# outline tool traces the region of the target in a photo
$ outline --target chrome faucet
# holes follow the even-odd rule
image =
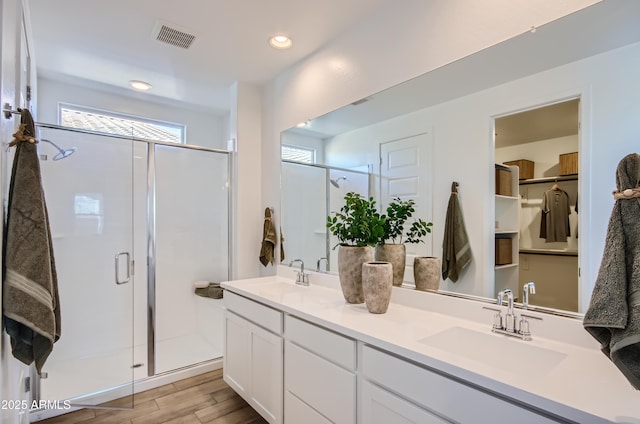
[[[504,318],[501,315],[501,310],[496,308],[482,307],[495,312],[492,328],[492,332],[521,338],[523,340],[528,341],[532,339],[529,327],[529,323],[526,318],[542,320],[538,317],[524,314],[521,314],[521,318],[518,322],[514,310],[514,300],[512,290],[508,289],[504,289],[497,294],[497,305],[502,307],[506,297],[507,305],[507,312]],[[531,286],[527,285],[534,283],[529,283],[525,286],[529,291]],[[526,299],[528,302],[528,292]],[[518,323],[517,328],[515,323]]]
[[[535,287],[535,283],[532,281],[525,283],[523,287],[523,298],[522,302],[523,306],[524,309],[528,309],[529,305],[529,294],[536,294]]]
[[[325,273],[326,271],[329,263],[327,257],[322,257],[318,259],[317,262],[316,272],[321,272],[320,267],[321,261],[325,261],[326,262]]]
[[[302,259],[295,259],[290,262],[289,266],[292,267],[294,263],[300,262],[300,271],[297,272],[296,280],[296,284],[302,285],[305,286],[309,286],[309,274],[304,272],[304,263]]]
[[[509,289],[505,289],[499,293],[498,299],[502,299],[505,295],[507,299],[507,312],[504,319],[504,329],[509,332],[515,332],[515,324],[516,318],[513,310],[514,304],[513,292]],[[500,305],[502,305],[502,300],[499,301]]]

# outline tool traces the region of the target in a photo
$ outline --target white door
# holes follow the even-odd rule
[[[389,202],[396,197],[406,200],[412,199],[416,202],[414,217],[422,219],[427,222],[432,222],[432,189],[433,173],[432,137],[430,133],[421,133],[412,136],[380,143],[380,190],[381,208],[384,213]],[[424,243],[407,245],[407,266],[404,277],[405,281],[413,281],[413,260],[415,256],[429,256],[433,254],[432,236],[427,236]]]
[[[22,24],[22,3],[18,0],[0,0],[0,27],[2,31],[0,35],[0,105],[14,110],[20,107],[28,108],[26,89],[29,71],[28,66],[29,62],[24,53],[28,51],[26,33]],[[2,376],[0,384],[0,400],[14,400],[13,408],[1,408],[0,413],[0,422],[9,424],[28,423],[31,392],[25,385],[30,372],[28,367],[13,359],[9,340],[3,331],[0,335],[0,372]],[[0,139],[4,144],[12,141],[12,135],[18,127],[20,120],[20,115],[3,112],[0,116]],[[3,147],[0,151],[0,187],[2,188],[3,200],[7,199],[10,169],[9,155]],[[0,305],[2,301],[2,296],[0,292]],[[0,227],[0,237],[3,231]]]

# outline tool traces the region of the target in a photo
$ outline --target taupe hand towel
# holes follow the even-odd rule
[[[47,210],[41,180],[39,160],[37,152],[33,120],[29,111],[23,110],[21,128],[13,137],[17,138],[10,144],[17,146],[14,158],[9,193],[7,218],[3,248],[3,316],[4,327],[11,339],[12,353],[17,359],[28,365],[34,362],[39,374],[61,333],[60,308],[55,264]]]
[[[601,350],[619,368],[635,389],[640,390],[640,198],[618,194],[626,192],[633,192],[634,188],[640,187],[640,154],[629,154],[618,165],[616,177],[618,191],[614,193],[616,201],[609,221],[602,260],[589,306],[583,322],[585,329],[597,340],[601,343]]]
[[[457,188],[458,183],[453,182],[446,215],[444,239],[443,242],[442,275],[445,281],[448,277],[453,283],[457,281],[463,269],[469,265],[472,259],[472,255],[461,209],[459,203]]]
[[[266,208],[265,213],[263,229],[263,238],[259,258],[261,263],[266,267],[269,263],[274,264],[275,262],[274,252],[277,241],[276,231],[272,221],[270,208]]]

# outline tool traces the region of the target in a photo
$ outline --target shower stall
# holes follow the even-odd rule
[[[43,124],[37,126],[42,175],[49,215],[58,277],[62,322],[62,334],[45,366],[35,394],[37,400],[71,400],[72,404],[92,406],[114,398],[125,398],[117,404],[122,408],[132,404],[135,382],[148,382],[159,376],[200,368],[204,370],[216,368],[222,355],[222,300],[197,296],[194,291],[194,281],[218,282],[229,279],[230,153],[226,151],[117,136],[111,136]]]
[[[309,268],[315,269],[317,264],[321,262],[321,270],[337,272],[337,249],[332,248],[339,243],[337,238],[329,233],[326,227],[327,217],[331,212],[339,210],[344,204],[344,195],[349,192],[355,192],[365,197],[372,196],[372,174],[363,171],[283,160],[281,189],[282,197],[282,232],[286,244],[285,251],[294,252],[296,257],[302,259]],[[295,237],[288,237],[288,232],[295,232]]]

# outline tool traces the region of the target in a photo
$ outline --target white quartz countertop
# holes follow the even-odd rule
[[[346,303],[337,285],[337,277],[312,273],[310,287],[295,286],[290,269],[286,269],[288,275],[222,282],[225,289],[353,338],[482,387],[487,390],[512,398],[578,423],[618,422],[640,424],[640,392],[634,390],[618,370],[599,350],[595,342],[590,346],[559,341],[557,337],[544,338],[544,327],[567,332],[566,340],[573,340],[571,332],[584,331],[579,320],[543,315],[544,326],[531,319],[532,342],[491,333],[492,312],[483,310],[482,306],[497,306],[395,287],[391,303],[386,314],[370,314],[364,304],[355,305]],[[442,301],[453,313],[433,312],[442,308]]]

